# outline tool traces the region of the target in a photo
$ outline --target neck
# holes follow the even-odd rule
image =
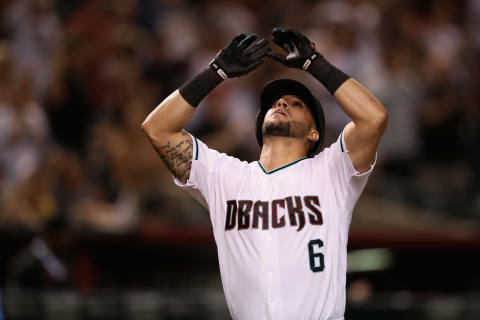
[[[260,161],[263,167],[268,171],[269,171],[287,164],[298,159],[306,156],[306,152],[304,143],[302,140],[293,138],[285,137],[271,137],[268,139],[264,139],[264,143],[262,149],[260,157]]]

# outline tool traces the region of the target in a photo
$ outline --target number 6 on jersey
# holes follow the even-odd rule
[[[323,247],[323,241],[319,239],[313,239],[315,240],[311,240],[308,244],[309,257],[310,269],[314,272],[320,272],[324,270],[324,257],[323,253],[317,251]]]

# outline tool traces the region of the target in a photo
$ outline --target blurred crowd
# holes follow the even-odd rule
[[[331,62],[360,81],[374,93],[389,111],[389,125],[379,150],[377,169],[367,188],[367,192],[457,216],[480,219],[480,58],[480,2],[475,0],[414,1],[400,0],[260,1],[184,0],[0,0],[1,19],[0,32],[0,227],[38,231],[63,226],[103,232],[126,233],[150,228],[180,225],[209,225],[208,215],[197,203],[173,184],[170,175],[142,132],[140,125],[149,112],[171,92],[203,68],[236,34],[255,32],[261,37],[269,37],[273,26],[284,26],[300,30],[316,43],[317,49]],[[187,129],[211,147],[248,161],[257,160],[260,151],[254,136],[254,119],[259,103],[258,94],[264,84],[273,78],[292,77],[305,82],[321,98],[327,118],[327,142],[332,143],[348,120],[324,89],[312,78],[298,70],[288,70],[268,60],[259,69],[248,76],[224,82],[203,101]]]

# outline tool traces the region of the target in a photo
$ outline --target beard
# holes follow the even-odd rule
[[[306,137],[308,133],[308,125],[304,123],[296,121],[279,121],[277,122],[269,121],[264,123],[262,130],[263,137],[267,136],[286,137],[302,139]]]

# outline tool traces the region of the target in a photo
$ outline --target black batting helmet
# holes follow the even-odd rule
[[[285,95],[293,95],[299,97],[309,108],[313,116],[315,122],[316,128],[319,133],[319,138],[314,145],[308,152],[308,157],[314,157],[320,150],[323,145],[325,130],[325,119],[323,109],[318,99],[312,95],[309,89],[299,82],[291,79],[279,79],[268,82],[262,90],[261,95],[261,107],[257,114],[256,123],[256,138],[261,148],[263,145],[262,128],[265,116],[267,112],[272,106],[275,101]]]

